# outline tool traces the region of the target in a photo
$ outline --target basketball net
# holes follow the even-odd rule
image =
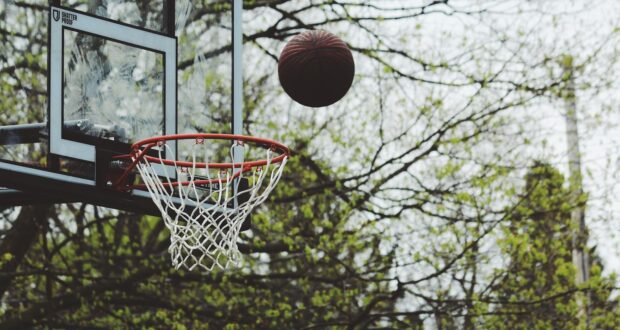
[[[171,236],[169,251],[171,255],[173,266],[177,269],[184,267],[191,271],[197,268],[210,271],[216,266],[225,269],[231,264],[237,265],[241,256],[237,244],[237,240],[244,222],[254,208],[265,200],[279,181],[288,157],[277,162],[273,161],[276,154],[271,148],[264,149],[266,163],[262,166],[247,167],[243,162],[233,163],[230,169],[213,168],[209,166],[208,152],[204,140],[198,139],[192,146],[190,166],[183,162],[165,160],[164,152],[174,152],[162,141],[158,143],[159,161],[154,161],[155,157],[140,157],[133,155],[132,160],[137,162],[136,167],[155,204],[160,211]],[[247,148],[241,143],[236,141],[230,150],[230,156],[234,161],[233,152],[236,148]],[[199,155],[203,155],[202,163],[197,162]],[[163,168],[164,174],[157,170],[156,167]],[[247,184],[242,184],[242,180],[247,180]]]

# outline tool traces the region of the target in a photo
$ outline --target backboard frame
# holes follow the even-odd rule
[[[49,16],[48,87],[48,111],[49,149],[51,154],[72,158],[94,163],[96,159],[96,145],[83,140],[68,138],[67,134],[63,134],[64,118],[64,91],[65,87],[64,66],[64,32],[68,30],[86,34],[111,41],[154,52],[162,55],[164,64],[163,71],[163,98],[162,102],[163,110],[163,135],[177,134],[177,38],[172,36],[85,13],[59,6],[49,6]],[[176,159],[177,153],[177,145],[173,142],[170,146],[171,154],[166,155],[166,159]]]

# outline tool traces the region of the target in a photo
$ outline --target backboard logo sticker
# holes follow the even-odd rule
[[[64,12],[62,12],[62,23],[68,25],[72,25],[74,21],[78,20],[77,19],[77,15],[72,13]]]
[[[54,9],[53,12],[53,19],[56,21],[58,21],[60,17],[60,12],[58,10]]]

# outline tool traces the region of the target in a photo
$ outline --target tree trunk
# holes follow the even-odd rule
[[[21,210],[19,215],[6,235],[0,244],[0,296],[1,298],[10,285],[15,272],[42,229],[46,227],[47,218],[50,207],[47,205],[39,205],[35,206],[24,206]]]

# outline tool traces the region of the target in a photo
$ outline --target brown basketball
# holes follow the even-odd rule
[[[330,105],[341,99],[348,91],[353,81],[355,66],[351,52],[342,40],[329,32],[312,30],[301,33],[289,41],[280,54],[278,72],[281,85],[287,94],[300,104],[311,107],[321,107]]]

